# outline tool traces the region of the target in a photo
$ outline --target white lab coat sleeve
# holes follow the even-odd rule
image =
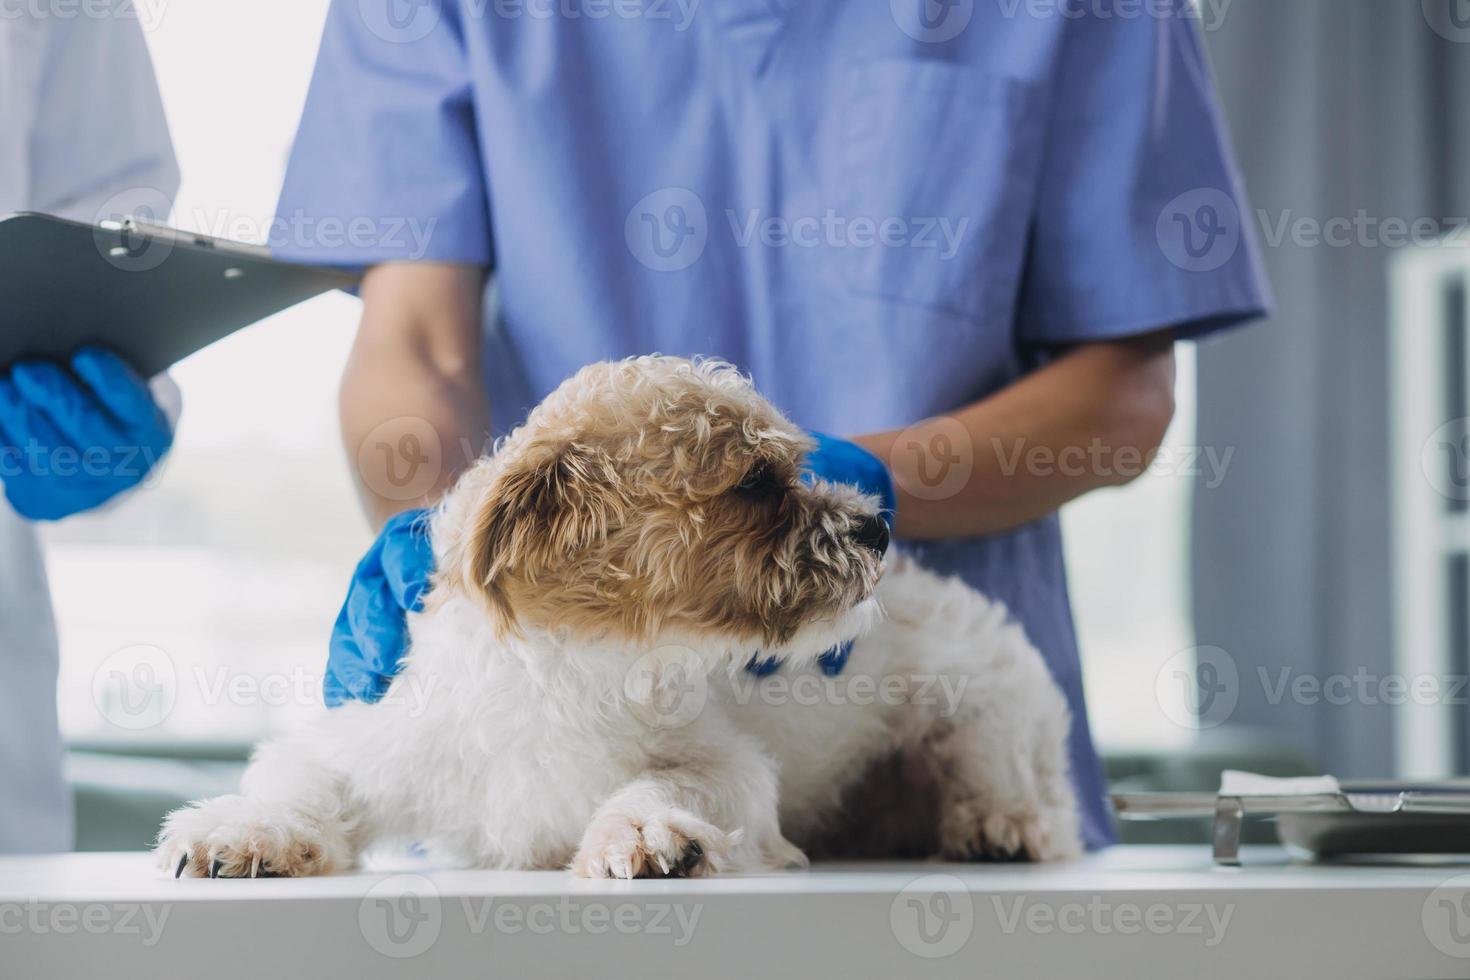
[[[88,223],[132,212],[163,221],[179,185],[178,170],[141,25],[127,14],[130,0],[113,0],[113,17],[0,18],[0,213],[35,209]],[[62,773],[63,748],[57,713],[58,648],[44,568],[33,529],[0,500],[0,787],[0,852],[69,850],[72,837],[71,796]]]
[[[40,71],[31,137],[29,208],[91,223],[135,213],[155,221],[167,221],[179,184],[179,172],[146,41],[130,0],[114,0],[114,17],[51,18],[41,40],[46,52]]]

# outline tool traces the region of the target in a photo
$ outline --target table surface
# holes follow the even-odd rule
[[[0,858],[0,977],[144,977],[207,976],[577,976],[1038,976],[1347,977],[1470,977],[1470,866],[1315,866],[1290,862],[1278,848],[1246,848],[1241,868],[1216,868],[1202,846],[1124,846],[1061,865],[887,863],[819,865],[810,871],[697,880],[585,881],[563,873],[442,870],[404,864],[315,879],[173,880],[142,854],[82,854]]]

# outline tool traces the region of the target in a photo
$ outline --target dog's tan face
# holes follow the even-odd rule
[[[481,599],[502,633],[542,627],[649,641],[669,631],[758,640],[776,650],[806,624],[831,620],[871,596],[878,579],[887,536],[872,500],[847,487],[806,484],[798,475],[810,441],[728,365],[663,357],[591,365],[560,386],[477,472],[469,473],[457,493],[470,492],[464,533],[446,558],[447,574]]]

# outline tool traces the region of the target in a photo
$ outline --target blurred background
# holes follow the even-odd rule
[[[1470,549],[1465,313],[1470,247],[1470,123],[1452,95],[1470,90],[1470,0],[1198,0],[1198,10],[1252,204],[1237,220],[1256,229],[1278,299],[1275,319],[1181,351],[1177,417],[1152,473],[1124,489],[1094,494],[1065,511],[1069,566],[1095,733],[1119,787],[1212,788],[1224,764],[1286,774],[1327,770],[1344,777],[1437,776],[1467,772]],[[338,293],[308,303],[201,352],[174,370],[186,404],[174,451],[160,474],[114,509],[47,528],[48,560],[62,639],[61,711],[79,796],[79,847],[144,847],[163,807],[180,797],[230,789],[248,744],[286,725],[317,702],[327,639],[352,566],[369,542],[336,434],[336,388],[356,321],[358,301]],[[140,5],[183,176],[171,223],[210,235],[260,242],[266,235],[327,6],[326,0],[170,0]],[[137,663],[148,663],[154,683],[146,692],[125,689]],[[222,63],[214,40],[225,34],[241,57]]]

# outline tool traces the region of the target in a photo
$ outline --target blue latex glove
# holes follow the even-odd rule
[[[56,520],[97,507],[141,482],[172,446],[173,428],[150,394],[146,384],[120,357],[99,348],[84,348],[72,358],[69,369],[46,361],[17,362],[0,380],[0,477],[7,498],[18,513],[31,520]]]
[[[323,687],[324,701],[331,708],[352,700],[375,702],[382,698],[398,669],[407,644],[406,612],[419,610],[434,564],[425,510],[410,510],[390,519],[355,571],[346,599],[333,630]]]
[[[851,484],[880,500],[880,514],[892,531],[896,507],[896,495],[892,477],[886,465],[875,455],[853,442],[817,432],[810,432],[817,443],[816,448],[808,454],[802,478],[809,480],[819,478],[830,482]],[[821,655],[817,662],[826,676],[835,676],[841,673],[851,653],[853,644],[849,641]],[[781,660],[775,657],[753,660],[746,669],[759,676],[767,676],[780,668]]]

